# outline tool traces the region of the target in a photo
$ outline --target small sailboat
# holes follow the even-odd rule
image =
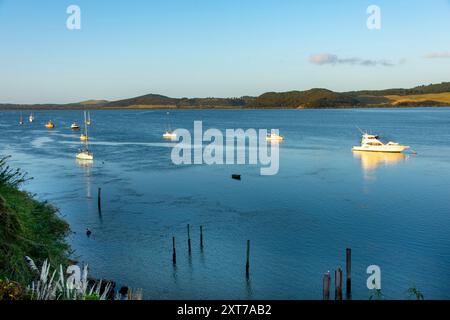
[[[170,120],[168,120],[168,123],[167,128],[164,134],[163,133],[163,138],[166,139],[171,140],[175,140],[177,137],[176,133],[174,133],[171,129]],[[167,113],[168,118],[170,114],[169,112],[168,112]]]
[[[80,136],[80,140],[83,141],[88,141],[89,139],[87,132],[87,124],[86,111],[84,111],[84,125],[85,129],[83,133]]]
[[[285,140],[283,139],[285,138],[281,135],[275,133],[271,133],[266,136],[266,141],[277,142]]]
[[[71,130],[77,131],[81,129],[80,128],[78,124],[74,122],[74,123],[71,124]]]
[[[49,129],[53,129],[55,126],[52,120],[49,120],[45,125],[46,128]]]
[[[88,145],[88,141],[87,136],[88,138],[87,123],[86,112],[84,112],[84,137],[85,135],[86,139],[82,141],[84,141],[84,148],[80,149],[78,153],[76,155],[76,159],[81,160],[85,160],[92,161],[94,158],[93,152],[89,151]]]
[[[19,120],[19,124],[22,125],[24,124],[22,113],[21,112]]]
[[[35,119],[33,113],[31,113],[29,117],[29,122],[32,123],[33,123],[34,119]]]
[[[90,112],[88,111],[87,115],[88,115],[86,123],[87,125],[91,125],[91,121]]]
[[[379,140],[379,136],[366,133],[363,132],[360,146],[355,146],[351,149],[354,151],[378,152],[395,153],[400,153],[409,148],[409,146],[399,145],[401,144],[392,141],[385,144]]]

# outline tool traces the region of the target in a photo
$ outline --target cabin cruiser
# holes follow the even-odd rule
[[[280,135],[275,133],[271,133],[266,136],[266,141],[280,141],[284,140],[284,137]]]
[[[78,124],[76,123],[72,123],[71,125],[71,129],[75,131],[80,130],[80,128]]]
[[[409,148],[409,146],[403,146],[398,143],[394,142],[389,142],[385,144],[379,140],[379,135],[372,135],[367,133],[363,133],[360,146],[354,146],[352,150],[355,151],[383,152],[395,153],[399,153]]]

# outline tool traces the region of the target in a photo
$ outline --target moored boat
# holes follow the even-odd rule
[[[402,145],[398,143],[391,141],[385,144],[379,140],[379,136],[366,133],[363,133],[360,146],[355,146],[351,149],[354,151],[382,152],[393,153],[399,153],[411,147]]]
[[[76,159],[81,160],[87,160],[91,161],[95,158],[94,157],[93,153],[89,150],[88,145],[88,132],[87,125],[86,112],[84,112],[84,133],[80,136],[80,140],[84,141],[84,148],[80,150],[79,151],[76,155]]]
[[[45,125],[46,128],[49,129],[53,129],[55,126],[52,120],[48,121]]]
[[[78,124],[76,123],[72,123],[71,126],[71,130],[78,131],[76,130],[80,130],[80,128]]]
[[[171,131],[167,131],[163,134],[163,138],[173,140],[177,138],[177,135]]]
[[[269,141],[283,141],[284,139],[285,138],[281,135],[275,133],[271,133],[266,136],[266,140]]]
[[[83,150],[79,150],[79,151],[76,155],[76,159],[81,160],[94,160],[93,153],[86,149],[81,149]]]

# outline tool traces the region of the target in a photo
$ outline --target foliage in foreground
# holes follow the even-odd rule
[[[27,180],[26,175],[19,170],[12,170],[6,163],[6,157],[0,157],[0,279],[8,279],[26,285],[33,279],[33,275],[24,259],[25,256],[32,256],[39,264],[48,259],[53,265],[67,264],[70,248],[65,239],[70,230],[68,224],[57,216],[57,209],[45,202],[37,201],[29,194],[18,189],[21,184]]]
[[[106,300],[112,288],[111,282],[104,285],[101,280],[91,285],[88,279],[88,269],[87,264],[81,272],[79,267],[74,265],[69,266],[64,273],[62,265],[55,269],[51,270],[51,266],[46,259],[39,271],[34,262],[30,257],[25,257],[31,269],[36,273],[37,277],[26,290],[30,295],[32,300]]]

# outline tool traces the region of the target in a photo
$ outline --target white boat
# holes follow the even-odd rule
[[[400,153],[409,148],[409,146],[400,145],[399,143],[393,142],[384,143],[379,140],[379,136],[366,133],[363,133],[360,146],[355,146],[351,149],[354,151],[360,151],[379,152],[396,153]]]
[[[31,113],[29,117],[29,121],[31,124],[34,120],[34,117],[32,113]]]
[[[171,113],[167,112],[168,121],[167,124],[167,128],[164,134],[163,133],[163,138],[166,139],[170,140],[174,140],[178,137],[177,136],[171,129],[170,118],[169,119],[170,114]]]
[[[21,125],[25,124],[24,123],[22,115],[22,113],[20,114],[19,123]]]
[[[177,138],[177,135],[174,133],[170,131],[166,131],[163,135],[163,138],[167,139],[174,140]]]
[[[266,140],[269,141],[280,141],[284,140],[284,137],[281,135],[275,133],[271,133],[266,136]]]
[[[71,125],[71,129],[74,130],[79,130],[80,128],[78,124],[76,123],[72,123]]]
[[[86,149],[83,150],[80,150],[76,155],[76,159],[81,160],[94,160],[93,153]]]
[[[89,151],[88,145],[88,141],[87,137],[88,137],[87,127],[86,112],[84,112],[84,134],[81,135],[83,136],[83,135],[87,138],[84,141],[84,148],[80,150],[79,151],[76,155],[76,159],[81,160],[88,160],[92,161],[94,158],[93,152]]]

